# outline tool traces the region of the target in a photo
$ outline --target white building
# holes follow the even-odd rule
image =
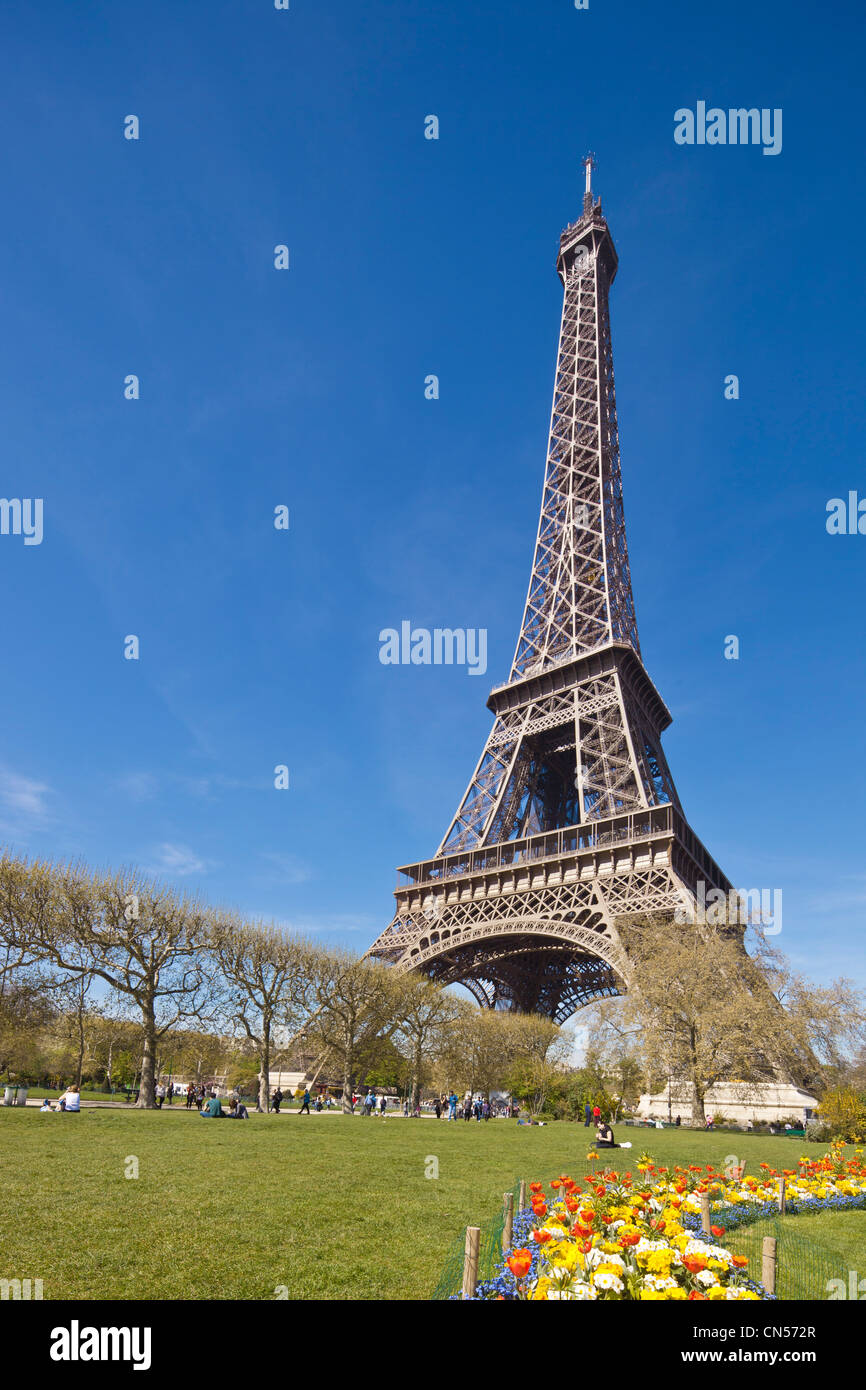
[[[754,1123],[794,1119],[801,1125],[813,1117],[818,1106],[817,1100],[803,1089],[784,1083],[752,1083],[736,1082],[717,1083],[709,1089],[705,1099],[705,1112],[708,1118],[718,1114],[733,1122],[745,1124],[750,1120]],[[692,1107],[692,1093],[689,1084],[675,1081],[661,1093],[640,1095],[637,1114],[642,1117],[667,1120],[670,1115],[673,1119],[679,1114],[685,1123],[690,1120]]]

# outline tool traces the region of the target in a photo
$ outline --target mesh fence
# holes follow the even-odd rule
[[[848,1279],[847,1258],[842,1254],[814,1243],[795,1231],[796,1214],[781,1218],[761,1218],[722,1237],[722,1243],[733,1252],[747,1257],[749,1278],[762,1283],[763,1243],[766,1236],[776,1239],[775,1296],[782,1300],[827,1300],[834,1286],[833,1281],[842,1280],[846,1289]]]
[[[505,1221],[505,1202],[503,1193],[503,1200],[497,1215],[489,1219],[480,1229],[478,1265],[478,1284],[493,1278],[502,1263],[503,1255],[503,1236]],[[435,1301],[441,1301],[460,1296],[462,1289],[466,1237],[464,1231],[454,1242],[447,1256],[439,1282],[431,1297]],[[513,1207],[516,1218],[518,1206],[520,1180],[516,1179],[512,1187]]]
[[[726,1228],[718,1243],[748,1259],[748,1277],[758,1283],[763,1283],[763,1241],[768,1235],[776,1240],[775,1297],[781,1300],[827,1300],[834,1289],[847,1288],[849,1280],[848,1259],[841,1253],[817,1244],[795,1231],[797,1212],[789,1212],[784,1216],[752,1215],[739,1206],[713,1206],[712,1223]],[[500,1272],[503,1260],[504,1200],[501,1209],[480,1228],[480,1238],[477,1283],[481,1284],[494,1278]],[[433,1300],[446,1300],[461,1296],[465,1253],[465,1230],[454,1242],[449,1252],[438,1284],[432,1295]],[[594,1162],[571,1162],[568,1167],[578,1181],[591,1171],[598,1173],[600,1165]],[[518,1202],[520,1179],[513,1185],[515,1242],[523,1238]],[[616,1169],[624,1171],[629,1164],[620,1162]],[[531,1216],[531,1212],[523,1212],[524,1221]]]

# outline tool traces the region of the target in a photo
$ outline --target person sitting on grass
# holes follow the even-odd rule
[[[201,1118],[224,1118],[226,1117],[221,1107],[220,1099],[213,1092],[210,1097],[207,1099],[199,1113]]]
[[[231,1103],[227,1118],[244,1119],[248,1119],[249,1117],[247,1109],[240,1100],[239,1098],[234,1098]]]
[[[614,1135],[609,1123],[602,1121],[598,1127],[596,1137],[596,1147],[613,1148],[621,1147],[614,1141]]]
[[[59,1100],[59,1108],[66,1113],[79,1113],[81,1106],[80,1090],[78,1085],[70,1085]]]
[[[47,1112],[56,1113],[52,1104],[47,1095],[43,1100],[40,1109],[40,1113]]]

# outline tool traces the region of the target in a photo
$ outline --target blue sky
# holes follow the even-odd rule
[[[862,607],[866,537],[826,534],[827,499],[866,489],[863,446],[863,21],[857,6],[735,2],[700,15],[692,4],[475,1],[295,0],[281,13],[267,0],[43,6],[8,0],[0,17],[2,231],[0,362],[4,496],[44,498],[43,544],[0,535],[5,660],[0,688],[0,836],[21,851],[151,869],[209,897],[363,950],[390,918],[396,866],[431,854],[446,829],[490,728],[486,691],[506,678],[520,622],[540,502],[561,293],[554,264],[560,229],[580,212],[583,153],[597,151],[596,181],[620,256],[612,313],[627,526],[643,659],[675,718],[664,744],[690,823],[735,884],[783,890],[782,947],[811,975],[866,978],[862,925],[866,903]],[[674,144],[674,110],[696,104],[783,108],[783,152]],[[488,672],[379,664],[378,632],[400,624],[488,629]],[[123,660],[125,635],[139,635],[140,661]],[[291,270],[274,270],[274,247],[290,246]],[[725,374],[739,375],[740,400],[723,399]],[[723,659],[725,635],[740,636],[740,660]],[[127,374],[140,376],[141,400],[123,399]],[[290,507],[290,531],[273,530],[276,505]],[[424,140],[424,116],[439,115],[440,140]],[[440,376],[441,399],[424,400],[426,374]],[[273,788],[275,765],[289,765],[290,790]],[[127,114],[140,117],[140,140],[122,138]]]

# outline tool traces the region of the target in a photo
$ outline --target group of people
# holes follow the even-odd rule
[[[237,1094],[233,1094],[230,1099],[230,1107],[228,1111],[224,1111],[219,1096],[213,1090],[206,1099],[199,1110],[199,1117],[204,1118],[218,1118],[245,1119],[249,1118],[248,1110]]]
[[[493,1112],[489,1098],[474,1097],[472,1093],[467,1091],[461,1103],[456,1093],[453,1091],[435,1098],[433,1108],[437,1119],[441,1119],[444,1113],[446,1120],[455,1121],[460,1118],[468,1122],[474,1118],[476,1122],[489,1121]]]
[[[369,1089],[363,1097],[353,1091],[351,1102],[352,1114],[356,1113],[356,1108],[360,1102],[361,1108],[360,1113],[367,1117],[376,1114],[384,1116],[387,1110],[388,1098],[384,1093],[378,1097],[374,1089]]]
[[[309,1115],[312,1097],[308,1087],[299,1087],[294,1092],[294,1099],[301,1101],[299,1113]],[[279,1114],[281,1104],[286,1098],[279,1086],[274,1091],[271,1098],[271,1107],[274,1113]],[[320,1112],[324,1107],[321,1093],[316,1096],[315,1109]],[[327,1104],[330,1109],[330,1098],[328,1097]]]

